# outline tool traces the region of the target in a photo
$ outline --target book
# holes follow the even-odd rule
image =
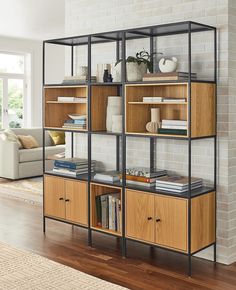
[[[167,176],[161,177],[156,180],[156,184],[161,184],[174,185],[182,187],[184,186],[188,186],[189,182],[189,178],[187,176],[173,175],[171,176]],[[201,178],[191,177],[191,184],[194,184],[198,183],[203,181],[202,180]]]
[[[167,103],[182,103],[186,102],[186,99],[184,98],[163,98],[162,102]]]
[[[67,176],[71,176],[76,177],[80,175],[86,174],[88,173],[88,169],[86,170],[81,171],[77,172],[72,170],[63,170],[60,168],[55,168],[54,166],[53,171],[54,172]],[[94,172],[94,169],[91,169],[91,172]]]
[[[131,180],[126,180],[126,183],[129,184],[134,185],[147,187],[151,187],[155,186],[155,182],[150,183],[142,182],[135,181]]]
[[[120,172],[114,171],[106,171],[104,172],[97,172],[94,177],[94,180],[106,181],[111,182],[119,181],[120,180],[119,173]]]
[[[144,176],[138,176],[130,175],[126,175],[126,180],[136,181],[139,182],[148,183],[152,183],[156,181],[157,179],[160,175],[158,175],[158,177],[148,178]],[[120,175],[120,179],[122,179],[122,175]],[[166,175],[164,174],[160,176]]]
[[[187,80],[189,76],[189,73],[187,72],[173,72],[171,73],[148,73],[144,75],[143,80],[144,81],[155,81],[172,80]],[[191,79],[197,79],[197,74],[195,73],[191,73]]]
[[[75,157],[71,158],[63,158],[56,160],[55,159],[54,166],[57,167],[62,167],[72,169],[76,169],[81,165],[88,165],[88,160],[83,158],[80,158]],[[92,166],[95,162],[93,159],[91,162]]]
[[[109,194],[108,197],[109,213],[109,229],[112,230],[116,231],[117,230],[116,221],[116,201],[117,195],[120,193],[116,193],[112,194]]]
[[[180,129],[187,130],[187,126],[183,125],[185,126],[179,125],[167,125],[169,124],[165,125],[166,124],[162,125],[161,124],[161,128],[166,129]]]
[[[96,206],[96,210],[97,222],[97,226],[101,227],[102,225],[102,218],[101,203],[101,196],[96,196],[95,198]]]
[[[171,125],[187,125],[187,121],[185,120],[173,120],[163,119],[162,122],[162,126],[163,124],[168,125],[166,124]]]
[[[106,193],[105,195],[101,195],[101,214],[102,226],[104,229],[108,229],[109,227],[109,213],[108,200],[108,196]]]
[[[134,167],[132,168],[128,168],[126,169],[126,173],[127,175],[136,176],[143,176],[147,178],[153,178],[161,176],[166,175],[166,170],[158,169],[156,169],[152,171],[151,172],[149,167]]]
[[[121,224],[122,220],[121,213],[121,201],[118,197],[116,200],[116,211],[117,227],[117,231],[120,232],[121,232],[122,225]]]
[[[159,128],[158,131],[159,134],[163,134],[176,135],[187,135],[187,130],[181,129],[171,129]]]
[[[143,102],[162,102],[163,98],[161,97],[143,97]]]
[[[184,193],[188,191],[188,188],[184,189],[178,189],[168,188],[157,186],[155,188],[156,190],[165,191],[173,192],[178,193]],[[200,185],[196,186],[191,186],[191,190],[198,189],[196,188],[201,188],[202,186],[203,185]]]
[[[65,102],[78,103],[87,103],[87,98],[85,97],[67,97],[59,96],[57,99],[58,102],[63,102],[61,103]]]

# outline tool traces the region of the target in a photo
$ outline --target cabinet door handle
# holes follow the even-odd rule
[[[161,222],[161,220],[162,219],[158,218],[157,217],[156,222]]]
[[[152,220],[153,218],[152,217],[148,217],[147,220]]]
[[[69,202],[70,200],[69,199],[65,199],[65,202]]]
[[[64,200],[64,198],[62,197],[60,197],[59,200]]]

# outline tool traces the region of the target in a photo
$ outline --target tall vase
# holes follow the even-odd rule
[[[157,133],[158,131],[159,126],[160,128],[160,108],[151,108],[151,121],[146,124],[146,130],[151,133]]]
[[[112,116],[117,115],[121,115],[122,113],[122,98],[119,96],[109,96],[108,99],[107,111],[106,118],[106,127],[107,131],[112,131]]]

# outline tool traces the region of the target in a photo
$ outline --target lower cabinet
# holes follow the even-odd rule
[[[182,252],[188,252],[188,199],[162,195],[146,192],[126,189],[126,237],[173,249]],[[194,252],[204,247],[209,245],[215,241],[215,225],[214,221],[215,211],[215,192],[210,192],[210,193],[192,198],[191,208],[191,252]]]
[[[44,175],[44,214],[50,216],[70,221],[76,223],[84,225],[88,225],[88,203],[87,182],[80,181],[59,177]]]

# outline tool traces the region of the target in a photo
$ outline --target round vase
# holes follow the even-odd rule
[[[127,77],[127,81],[132,82],[138,81],[142,81],[144,75],[147,71],[147,65],[145,63],[141,63],[139,64],[135,62],[127,62],[126,65]]]
[[[106,130],[111,132],[112,130],[112,116],[117,115],[121,115],[122,113],[122,98],[119,96],[111,96],[109,97],[108,98],[107,112],[106,117]]]

